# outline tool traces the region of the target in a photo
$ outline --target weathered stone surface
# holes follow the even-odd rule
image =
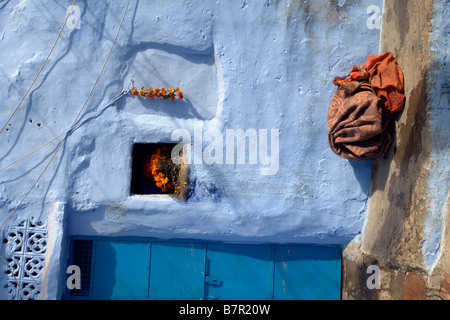
[[[423,224],[426,217],[426,191],[430,151],[430,128],[427,120],[428,100],[427,75],[430,52],[428,42],[431,29],[432,1],[385,1],[383,28],[380,46],[380,52],[392,51],[404,73],[406,102],[404,111],[399,116],[395,124],[395,142],[387,159],[374,162],[372,182],[372,193],[369,204],[369,213],[362,243],[362,250],[398,266],[402,265],[414,268],[424,268],[421,247]]]
[[[450,274],[446,274],[444,278],[441,280],[440,287],[441,285],[440,292],[440,297],[444,300],[450,300]]]
[[[427,300],[427,287],[424,275],[414,272],[411,272],[406,275],[403,285],[403,300]]]
[[[343,299],[384,299],[403,300],[450,299],[450,279],[446,277],[450,268],[450,258],[448,246],[450,235],[449,203],[445,196],[439,195],[439,208],[430,204],[432,199],[438,197],[430,188],[430,177],[434,172],[433,143],[440,131],[446,131],[443,127],[436,128],[436,123],[432,123],[433,108],[439,108],[430,96],[431,89],[435,87],[434,70],[436,49],[430,50],[430,34],[440,26],[432,25],[432,19],[439,12],[437,4],[443,5],[440,1],[396,0],[386,0],[384,4],[383,21],[380,52],[391,51],[404,71],[406,100],[405,109],[397,118],[393,125],[395,140],[388,158],[374,162],[372,177],[372,192],[369,202],[369,209],[365,229],[358,241],[358,247],[353,242],[344,250],[343,263]],[[381,271],[381,290],[368,290],[365,281],[367,268],[375,260]],[[431,232],[435,232],[432,247],[425,243]],[[434,224],[432,228],[426,224],[431,218]]]

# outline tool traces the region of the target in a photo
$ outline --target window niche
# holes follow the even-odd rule
[[[188,167],[185,163],[177,164],[173,163],[171,159],[171,155],[173,148],[178,144],[170,143],[138,143],[133,145],[131,157],[132,171],[130,193],[132,195],[168,195],[179,199],[183,201],[187,201],[188,179]],[[179,156],[182,157],[182,149]]]

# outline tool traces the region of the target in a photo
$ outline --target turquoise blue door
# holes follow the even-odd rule
[[[310,299],[331,300],[340,299],[340,248],[336,247],[305,246],[295,245],[285,246],[179,242],[102,240],[82,240],[83,246],[74,244],[74,248],[94,248],[90,251],[73,252],[76,261],[88,261],[89,266],[81,266],[84,273],[82,277],[84,286],[88,286],[77,293],[76,289],[68,294],[73,299],[125,299],[196,300],[209,299],[238,300],[242,299],[251,300],[293,300]],[[92,255],[84,258],[79,254],[87,254]],[[86,241],[93,242],[86,246]]]
[[[275,248],[274,299],[287,300],[293,299],[298,300],[336,300],[340,299],[341,276],[340,259],[341,255],[339,247],[299,246],[280,246]]]
[[[266,300],[272,299],[273,283],[273,261],[272,248],[269,246],[252,246],[238,245],[208,244],[207,258],[206,281],[205,291],[207,299],[240,300],[238,299]]]
[[[149,267],[150,247],[149,243],[108,241],[96,241],[93,273],[93,289],[92,293],[93,297],[100,299],[143,299],[147,298]]]
[[[190,300],[197,299],[199,300],[203,298],[203,290],[205,263],[205,246],[200,244],[166,243],[153,243],[152,247],[149,295],[149,299],[173,299]]]

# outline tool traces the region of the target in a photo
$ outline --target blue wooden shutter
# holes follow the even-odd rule
[[[272,298],[273,270],[272,271],[273,262],[272,251],[270,246],[229,245],[223,244],[208,244],[207,259],[207,274],[205,287],[207,299],[225,299],[229,300],[250,299],[259,299],[264,300]]]
[[[96,241],[93,278],[93,297],[103,299],[145,299],[148,295],[149,254],[150,246],[148,243],[125,242],[119,241]]]
[[[280,299],[284,300],[293,299],[324,300],[340,298],[341,267],[341,252],[339,247],[308,246],[296,245],[283,246],[222,244],[216,243],[207,244],[183,242],[96,240],[93,244],[93,250],[74,251],[79,261],[92,261],[91,291],[88,286],[82,295],[92,299],[160,299],[165,300],[184,299],[188,300],[199,299],[259,300]],[[80,291],[79,294],[71,294],[72,299],[83,298]],[[92,252],[92,258],[78,256]]]
[[[168,299],[172,300],[179,299],[203,299],[203,288],[205,264],[205,246],[201,244],[177,243],[152,243],[152,249],[150,275],[150,299]]]
[[[277,246],[275,250],[274,299],[278,299],[287,300],[291,299],[302,300],[340,300],[341,264],[340,248],[336,247],[302,246]]]

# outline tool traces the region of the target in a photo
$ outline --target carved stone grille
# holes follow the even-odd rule
[[[22,299],[21,293],[22,291],[23,299],[32,300],[38,299],[43,271],[45,263],[45,256],[47,249],[47,233],[46,226],[41,222],[35,222],[31,220],[25,220],[16,226],[9,227],[6,231],[3,238],[3,243],[5,247],[6,258],[9,268],[4,265],[3,269],[7,276],[7,282],[4,287],[11,299]],[[19,285],[21,290],[17,286]]]

